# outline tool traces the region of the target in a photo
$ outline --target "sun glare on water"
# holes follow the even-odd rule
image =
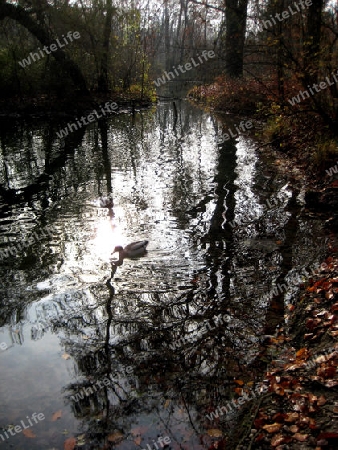
[[[115,224],[114,219],[108,221],[103,221],[97,224],[96,235],[92,242],[91,252],[94,259],[98,257],[104,260],[104,261],[108,261],[115,246],[120,245],[124,242],[124,238],[122,233],[120,227]]]

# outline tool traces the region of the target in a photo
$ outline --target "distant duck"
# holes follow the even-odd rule
[[[146,248],[148,244],[148,243],[147,239],[143,241],[138,241],[127,245],[126,247],[118,246],[115,247],[113,252],[111,253],[113,254],[117,252],[119,253],[119,260],[123,260],[125,258],[134,258],[142,256],[144,256],[147,252]]]
[[[113,208],[114,204],[112,194],[110,194],[106,197],[104,197],[102,193],[99,193],[100,198],[99,196],[98,203],[99,207],[103,208],[107,208],[109,209]]]

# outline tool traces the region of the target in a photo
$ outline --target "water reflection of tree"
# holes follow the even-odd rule
[[[160,395],[162,399],[170,398],[176,407],[184,408],[193,428],[198,428],[195,416],[197,411],[203,414],[206,405],[218,405],[230,396],[232,378],[243,375],[243,345],[244,340],[248,346],[254,345],[250,337],[255,335],[259,326],[248,311],[254,307],[254,302],[245,305],[230,301],[230,279],[231,265],[228,255],[232,250],[233,231],[225,222],[225,210],[229,222],[233,218],[235,149],[230,145],[226,152],[221,153],[215,183],[216,204],[209,229],[204,236],[197,234],[194,239],[208,249],[206,253],[207,268],[196,270],[190,287],[185,287],[181,293],[171,289],[169,280],[167,292],[155,289],[151,292],[127,290],[116,295],[112,282],[118,267],[113,268],[111,279],[107,285],[109,295],[106,301],[106,321],[96,333],[103,336],[97,341],[103,343],[90,355],[79,356],[78,364],[84,376],[99,379],[109,375],[114,370],[113,357],[121,362],[132,361],[135,376],[140,381],[136,399],[131,388],[117,383],[74,405],[74,411],[78,417],[86,416],[90,410],[92,415],[104,412],[102,423],[93,425],[90,418],[90,425],[103,432],[120,423],[126,424],[134,413],[151,411],[160,415],[160,409],[152,404],[151,398]],[[218,325],[213,320],[219,314],[228,315],[229,322]],[[176,350],[171,350],[168,344],[180,340]],[[191,216],[199,217],[199,208],[190,211]],[[111,343],[118,334],[124,338],[113,345]],[[71,386],[73,394],[81,389],[82,385]],[[160,268],[164,280],[169,275],[164,268]],[[250,382],[256,377],[250,373]],[[134,308],[129,308],[131,302]]]
[[[221,147],[212,190],[196,204],[191,183],[199,184],[197,189],[204,192],[203,168],[200,163],[201,149],[196,154],[198,168],[193,167],[198,176],[191,176],[192,166],[186,163],[181,139],[182,127],[189,130],[189,117],[178,111],[177,121],[170,137],[172,144],[165,155],[173,158],[170,206],[180,228],[189,230],[188,247],[195,252],[188,261],[181,255],[161,263],[136,261],[121,270],[116,266],[107,285],[91,285],[90,290],[96,306],[86,305],[86,299],[80,297],[76,309],[64,308],[62,320],[54,322],[54,331],[66,331],[64,342],[67,351],[76,361],[75,372],[80,381],[67,386],[67,398],[71,403],[75,417],[84,419],[85,428],[97,434],[97,442],[103,442],[107,433],[114,429],[127,429],[133,422],[133,415],[155,414],[171,428],[174,436],[175,410],[185,410],[185,418],[196,432],[201,424],[207,407],[216,407],[229,399],[233,390],[233,377],[250,381],[259,380],[259,360],[255,361],[256,343],[253,339],[265,325],[255,302],[253,281],[260,266],[274,260],[277,266],[276,251],[271,257],[250,249],[244,250],[233,227],[228,224],[234,220],[236,186],[234,181],[236,162],[235,146],[231,143]],[[105,123],[97,131],[97,140],[103,166],[97,169],[98,183],[103,178],[108,190],[112,183],[109,132]],[[143,155],[150,149],[144,141],[128,157],[136,180],[130,196],[139,208],[144,199],[143,184],[138,177]],[[76,402],[70,397],[115,373],[113,382]],[[137,144],[138,136],[130,134],[127,142],[134,148]],[[133,375],[129,380],[123,368],[133,365]],[[164,405],[167,400],[171,400],[171,408],[166,418]],[[212,205],[212,215],[206,219],[203,214]],[[139,124],[138,132],[143,134],[147,124]],[[225,322],[217,324],[214,318],[220,314]],[[206,263],[201,266],[194,262],[195,256]],[[241,281],[245,285],[242,292],[237,292]],[[112,284],[119,286],[116,293]],[[268,226],[262,223],[261,228]]]

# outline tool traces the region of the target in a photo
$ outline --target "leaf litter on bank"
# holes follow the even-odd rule
[[[269,389],[270,395],[263,399],[251,422],[251,433],[244,439],[238,449],[278,449],[301,449],[332,450],[338,447],[338,416],[332,416],[332,412],[338,412],[338,397],[335,388],[338,384],[337,370],[338,354],[338,344],[337,340],[338,322],[338,260],[336,255],[327,258],[326,263],[328,268],[310,279],[293,308],[288,308],[288,319],[291,323],[287,333],[281,327],[277,336],[265,342],[272,347],[277,347],[282,334],[286,333],[283,351],[279,348],[278,359],[273,360],[264,377],[270,382]]]

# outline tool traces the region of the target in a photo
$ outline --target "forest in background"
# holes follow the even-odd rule
[[[122,1],[81,1],[72,4],[67,1],[24,0],[17,2],[7,2],[0,0],[1,31],[0,36],[0,91],[2,96],[52,94],[61,98],[75,90],[83,93],[90,91],[123,93],[143,97],[154,95],[153,79],[162,74],[163,70],[175,64],[185,63],[200,50],[215,48],[218,33],[220,12],[210,12],[208,7],[196,5],[188,1],[176,2],[169,1],[163,2],[122,0]],[[61,36],[66,36],[69,31],[80,33],[80,38],[24,68],[18,64],[32,52],[36,52],[45,45],[49,46],[58,39],[64,44]],[[197,75],[201,80],[207,73],[210,80],[210,66]]]
[[[161,78],[167,82],[192,82],[191,98],[204,101],[216,109],[257,116],[267,122],[266,133],[271,142],[285,149],[299,145],[307,138],[321,147],[321,154],[335,156],[338,118],[338,5],[336,1],[314,0],[171,0],[156,1],[146,0],[65,1],[31,0],[10,1],[0,0],[0,94],[3,99],[15,99],[24,104],[27,99],[57,103],[78,95],[83,96],[95,93],[117,98],[153,101],[157,98],[154,81],[207,50],[215,52],[215,57],[183,73],[176,70],[175,77]],[[39,50],[41,57],[24,66],[23,61]],[[64,44],[48,54],[41,49],[49,47],[57,41]],[[71,41],[67,38],[69,32],[80,34],[79,38]]]

